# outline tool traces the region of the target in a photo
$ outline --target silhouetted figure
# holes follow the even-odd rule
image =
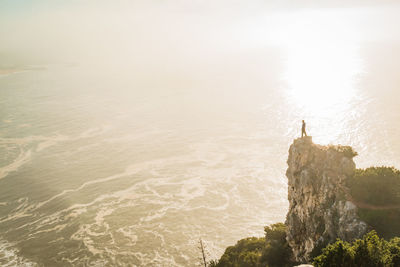
[[[306,129],[306,124],[304,120],[302,120],[302,127],[301,131],[302,131],[301,137],[306,136],[307,136],[306,130],[305,127]]]

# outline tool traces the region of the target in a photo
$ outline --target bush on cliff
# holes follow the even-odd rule
[[[400,209],[384,210],[377,210],[363,209],[359,209],[358,212],[359,217],[369,225],[375,230],[376,230],[379,235],[386,239],[392,238],[396,236],[400,236]]]
[[[351,195],[357,200],[376,205],[387,205],[400,204],[400,171],[392,167],[371,167],[366,169],[357,169],[353,177],[349,180],[348,185],[351,191]]]
[[[231,266],[238,267],[244,266],[255,267],[259,266],[259,261],[263,250],[265,246],[265,240],[262,236],[262,238],[253,237],[249,237],[238,241],[236,245],[227,247],[224,254],[222,255],[220,259],[214,266],[221,267],[226,267]]]
[[[314,266],[319,267],[355,267],[364,266],[373,267],[400,266],[400,238],[394,238],[389,241],[379,238],[375,231],[371,231],[362,238],[364,239],[358,239],[351,243],[346,242],[339,240],[323,249],[322,254],[314,259]]]
[[[385,207],[394,206],[400,206],[400,171],[392,167],[371,167],[366,169],[357,169],[353,177],[349,179],[348,184],[352,197],[357,201],[372,205]],[[358,214],[362,220],[366,222],[382,236],[387,239],[400,235],[400,209],[396,208],[383,210],[384,209],[364,209],[360,208]]]
[[[345,156],[349,158],[352,158],[358,155],[359,154],[355,151],[353,149],[351,146],[333,145],[330,145],[329,144],[328,149],[332,149],[337,151],[341,153],[344,153]]]
[[[277,223],[264,228],[266,236],[261,238],[253,237],[243,239],[238,241],[235,246],[231,246],[226,249],[219,261],[213,261],[208,265],[211,267],[279,267],[293,266],[290,260],[292,258],[291,251],[286,241],[286,226],[282,223]]]
[[[261,258],[261,262],[263,263],[263,266],[267,266],[271,267],[278,266],[292,266],[290,260],[292,257],[292,252],[286,240],[286,225],[282,223],[277,223],[270,226],[266,226],[264,229],[266,237],[265,236],[266,245]]]

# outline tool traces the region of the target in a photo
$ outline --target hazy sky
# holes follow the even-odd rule
[[[179,62],[183,64],[236,53],[239,51],[264,48],[268,46],[283,47],[290,46],[307,38],[324,39],[346,42],[396,42],[400,40],[399,25],[400,4],[395,1],[330,1],[323,4],[318,1],[190,1],[133,1],[119,0],[115,1],[7,0],[0,0],[0,57],[3,65],[25,62],[82,62],[120,64],[143,62],[149,64],[164,62]]]

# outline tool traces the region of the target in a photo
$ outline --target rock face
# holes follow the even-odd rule
[[[350,147],[330,147],[313,144],[311,137],[295,139],[289,150],[288,167],[286,174],[288,179],[288,189],[289,209],[286,220],[287,230],[287,240],[293,252],[296,262],[308,262],[314,249],[322,248],[328,243],[334,242],[338,238],[348,241],[361,237],[367,232],[367,226],[365,222],[361,221],[357,215],[357,207],[351,202],[346,200],[343,188],[345,181],[355,172],[355,164],[349,151],[345,149]]]

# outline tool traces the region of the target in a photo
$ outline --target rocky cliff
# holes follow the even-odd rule
[[[344,183],[355,171],[355,164],[352,158],[354,156],[350,147],[332,146],[322,146],[313,144],[311,137],[295,139],[289,150],[288,167],[286,174],[288,179],[288,189],[289,209],[286,220],[287,229],[287,240],[293,252],[296,262],[308,262],[311,258],[312,252],[339,238],[347,241],[361,237],[367,230],[367,224],[359,219],[357,215],[357,207],[350,201],[346,199]]]

